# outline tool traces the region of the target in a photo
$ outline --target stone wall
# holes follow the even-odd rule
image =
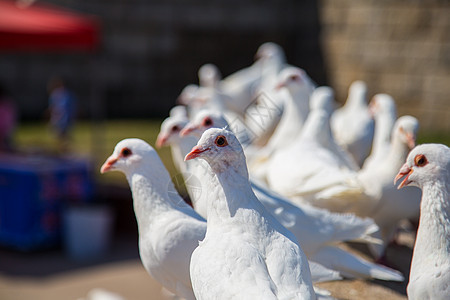
[[[365,1],[351,0],[321,0],[320,5],[320,20],[322,27],[322,43],[325,55],[325,61],[329,82],[336,90],[339,99],[344,100],[350,83],[357,79],[366,80],[372,94],[383,92],[391,94],[397,101],[399,108],[399,114],[410,114],[419,118],[422,128],[442,130],[450,132],[450,1],[417,1],[396,0],[388,1],[369,0]]]
[[[98,16],[102,26],[102,38],[100,47],[94,54],[76,53],[0,53],[0,82],[4,83],[19,103],[23,118],[41,118],[47,102],[46,82],[55,73],[66,76],[79,99],[81,115],[88,117],[93,108],[93,103],[103,103],[103,116],[108,117],[164,117],[185,84],[197,82],[196,71],[203,63],[215,63],[225,76],[252,63],[254,53],[260,44],[267,41],[277,42],[284,47],[290,63],[304,68],[318,84],[328,84],[335,88],[339,102],[345,100],[348,86],[353,80],[362,79],[368,83],[371,95],[381,92],[389,93],[398,101],[400,114],[411,114],[419,117],[423,127],[450,131],[450,1],[364,0],[309,0],[305,1],[285,0],[244,1],[196,0],[95,0],[87,1],[65,0],[46,1],[79,12]]]

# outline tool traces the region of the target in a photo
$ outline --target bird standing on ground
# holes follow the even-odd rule
[[[405,176],[398,188],[410,185],[417,186],[422,189],[422,197],[420,211],[420,223],[414,248],[410,274],[410,279],[407,289],[408,299],[414,300],[425,299],[449,299],[450,293],[450,175],[450,150],[447,146],[438,144],[424,144],[418,146],[411,151],[405,163],[401,168],[393,183]]]
[[[117,144],[112,155],[108,158],[101,168],[101,173],[116,170],[123,172],[126,176],[132,192],[134,209],[138,225],[139,235],[139,251],[141,260],[148,273],[170,291],[186,299],[195,299],[192,289],[189,274],[189,266],[191,254],[198,245],[198,241],[204,238],[206,228],[204,220],[188,206],[178,194],[175,189],[169,175],[156,152],[150,145],[139,139],[125,139]]]
[[[194,252],[191,259],[191,276],[194,292],[198,299],[213,299],[220,295],[224,299],[315,299],[308,262],[294,235],[282,226],[271,214],[266,211],[254,194],[249,183],[245,158],[241,145],[233,134],[226,130],[213,128],[206,131],[198,143],[186,157],[186,160],[201,158],[207,161],[218,180],[218,184],[211,184],[210,189],[220,189],[218,199],[210,199],[208,206],[207,232],[205,238]]]

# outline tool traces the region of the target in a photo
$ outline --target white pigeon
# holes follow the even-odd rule
[[[306,194],[312,194],[325,188],[336,181],[341,181],[342,174],[354,172],[354,163],[352,164],[351,159],[346,159],[344,153],[336,144],[333,139],[329,122],[330,118],[330,109],[333,98],[333,94],[331,89],[327,87],[320,87],[315,90],[312,96],[311,103],[322,103],[309,113],[307,120],[300,134],[296,139],[291,139],[290,146],[276,152],[270,160],[268,168],[267,179],[270,187],[277,192],[295,201],[297,198],[300,202]]]
[[[403,116],[396,121],[392,135],[391,145],[383,160],[377,165],[369,169],[365,168],[359,172],[349,176],[343,175],[340,183],[323,190],[313,196],[312,203],[320,207],[326,207],[334,211],[352,212],[362,217],[370,216],[380,228],[381,237],[383,245],[368,245],[375,257],[380,257],[384,252],[385,248],[394,236],[399,221],[403,219],[415,219],[419,216],[420,202],[420,193],[419,189],[398,190],[392,185],[392,181],[410,151],[414,147],[415,139],[418,128],[418,120],[411,116]]]
[[[179,114],[172,116],[170,116],[163,121],[160,128],[160,132],[157,137],[156,143],[156,147],[160,148],[171,144],[172,160],[178,172],[184,173],[187,172],[186,165],[184,161],[184,155],[193,147],[191,146],[185,149],[181,149],[178,145],[182,146],[182,144],[172,141],[180,138],[179,135],[180,131],[190,122],[186,116]],[[190,140],[189,145],[195,145],[198,139],[192,137],[186,137],[186,140]]]
[[[368,110],[367,97],[367,85],[362,81],[355,81],[350,85],[348,97],[344,106],[337,110],[336,110],[331,119],[331,125],[336,142],[352,154],[356,162],[361,166],[366,158],[370,153],[372,141],[374,133],[374,122]]]
[[[195,299],[192,289],[189,274],[189,266],[191,254],[198,245],[198,241],[203,239],[206,231],[205,222],[193,209],[184,202],[175,189],[169,175],[154,149],[147,143],[139,139],[125,139],[117,144],[112,155],[108,158],[101,168],[101,173],[116,170],[123,172],[126,176],[132,192],[134,209],[137,221],[139,233],[139,250],[142,263],[149,274],[171,292],[185,299]]]
[[[337,244],[343,241],[359,240],[365,242],[374,242],[370,235],[379,229],[370,219],[361,219],[352,215],[335,214],[323,209],[315,208],[305,204],[295,205],[289,202],[289,200],[271,191],[251,177],[250,182],[254,193],[267,210],[283,225],[297,237],[309,259],[339,272],[346,277],[373,278],[388,280],[403,281],[402,275],[396,271],[371,263],[360,258],[339,248]],[[193,120],[182,131],[181,135],[186,136],[190,133],[200,137],[203,132],[210,128],[226,128],[227,124],[225,119],[215,112],[205,113],[203,119]],[[204,193],[197,192],[191,199],[197,212],[207,220],[206,203],[208,199]],[[197,172],[192,166],[188,169],[195,173],[188,178],[198,177],[197,182],[204,182],[215,180],[211,170],[207,170],[204,166],[198,166],[204,161],[200,161],[196,166],[201,168]],[[179,138],[170,139],[176,142],[190,145],[191,141]],[[173,145],[187,150],[188,146]]]
[[[217,66],[213,64],[205,64],[200,67],[198,71],[199,85],[202,87],[209,87],[214,88],[218,86],[220,81],[222,78],[222,76]]]
[[[265,122],[271,122],[265,118],[259,117],[260,115],[272,118],[276,117],[276,112],[281,112],[280,119],[272,134],[264,147],[248,158],[249,170],[251,175],[265,182],[268,171],[268,162],[273,154],[280,150],[284,149],[292,143],[292,139],[299,135],[309,112],[309,105],[310,97],[315,88],[315,85],[305,71],[296,67],[286,67],[278,75],[275,89],[266,91],[262,97],[266,103],[275,103],[275,108],[266,113],[263,109],[261,113],[248,111],[248,116],[253,115],[252,119],[256,120],[261,119]],[[256,128],[249,126],[257,135],[263,135],[267,133],[263,130],[262,132]]]
[[[307,117],[309,112],[309,105],[310,97],[316,87],[305,71],[296,67],[289,67],[282,70],[278,77],[277,89],[286,89],[288,96],[284,98],[283,113],[280,121],[275,131],[270,139],[266,148],[270,148],[270,154],[279,149],[287,146],[291,144],[293,138],[298,136]]]
[[[182,162],[186,165],[180,167],[182,175],[185,181],[185,185],[195,210],[199,215],[206,219],[208,198],[207,187],[199,178],[207,176],[212,177],[213,175],[210,167],[204,160]],[[157,143],[158,147],[171,146],[173,157],[174,161],[181,161],[188,154],[198,141],[198,138],[191,136],[179,136],[179,128],[186,124],[186,120],[175,117],[170,117],[165,120],[161,126],[161,130],[158,136]],[[335,234],[323,229],[323,224],[313,222],[318,226],[315,233],[309,231],[311,226],[305,226],[302,232],[307,232],[305,239],[311,238],[317,240],[315,236],[317,231],[321,231],[329,237],[335,237],[336,241],[344,236],[349,239],[353,240],[358,239],[363,239],[378,227],[368,220],[360,220],[351,216],[340,218],[326,215],[324,219],[327,220],[331,218],[332,222],[344,225],[344,220],[351,224],[348,229],[339,228],[335,229],[330,228],[328,229],[337,230]],[[337,271],[328,269],[318,263],[310,262],[312,281],[314,282],[330,281],[342,279]],[[292,217],[288,211],[283,212],[278,209],[278,215],[285,216],[284,220],[295,226],[300,227]],[[332,238],[328,240],[325,237],[326,242],[319,239],[318,243],[331,243]],[[316,249],[316,244],[309,242],[311,249]],[[302,226],[310,223],[307,219]]]
[[[186,86],[185,86],[178,97],[177,102],[183,105],[187,105],[191,103],[192,99],[196,93],[199,87],[198,85],[194,84],[190,84]]]
[[[255,56],[256,60],[252,66],[240,70],[235,73],[228,76],[219,82],[219,87],[222,93],[231,99],[227,104],[232,104],[231,108],[239,115],[243,116],[245,111],[258,96],[260,87],[272,77],[274,73],[278,72],[285,60],[284,53],[281,47],[273,43],[263,43],[258,49]]]
[[[220,186],[211,182],[210,191],[219,190],[219,198],[209,200],[206,237],[193,252],[191,260],[190,273],[195,296],[198,300],[205,299],[316,299],[312,283],[308,262],[294,235],[286,229],[269,213],[263,207],[254,194],[249,183],[245,158],[241,145],[232,133],[224,129],[216,129],[212,128],[204,132],[196,147],[186,156],[186,160],[201,158],[206,160],[217,177]]]
[[[391,134],[397,117],[395,101],[389,94],[376,94],[370,102],[369,109],[370,113],[372,114],[375,120],[375,129],[371,153],[365,160],[362,168],[371,168],[379,164],[384,160],[386,153],[388,153],[391,142]]]
[[[180,105],[175,105],[169,112],[169,116],[174,117],[174,116],[178,116],[187,118],[188,116],[188,115],[187,111],[186,106]]]
[[[408,299],[414,300],[425,299],[448,299],[450,295],[450,182],[450,148],[440,144],[424,144],[418,146],[411,151],[405,163],[401,168],[394,181],[406,176],[399,186],[399,188],[410,185],[420,187],[422,191],[422,197],[420,211],[420,221],[414,248],[411,266],[409,283],[407,289]]]

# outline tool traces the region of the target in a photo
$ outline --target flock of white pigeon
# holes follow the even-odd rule
[[[356,278],[403,281],[402,273],[385,266],[368,261],[340,247],[341,242],[352,241],[366,243],[376,259],[382,258],[388,245],[395,237],[399,221],[408,219],[419,223],[407,292],[410,299],[450,299],[450,150],[446,145],[426,144],[415,147],[418,120],[410,115],[397,118],[395,101],[388,94],[377,94],[368,102],[367,85],[360,80],[351,84],[346,104],[337,109],[332,88],[317,87],[304,70],[286,63],[283,48],[273,43],[265,43],[258,50],[254,64],[222,79],[215,65],[205,65],[199,69],[199,85],[187,85],[178,98],[180,104],[172,109],[169,116],[162,124],[156,143],[157,147],[170,146],[175,165],[184,178],[193,207],[185,203],[175,189],[170,176],[154,149],[142,140],[133,138],[120,141],[102,167],[101,172],[119,170],[125,174],[130,185],[139,232],[139,247],[141,260],[148,273],[174,295],[186,299],[309,299],[332,297],[328,291],[313,287],[317,282]],[[405,176],[398,188],[393,182]],[[399,188],[413,184],[419,188]]]

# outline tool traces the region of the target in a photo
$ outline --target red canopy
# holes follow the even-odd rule
[[[98,45],[99,39],[99,28],[98,23],[95,19],[70,12],[46,5],[41,5],[34,4],[30,6],[22,8],[17,6],[15,2],[0,0],[0,51],[14,51],[19,50],[24,51],[73,50],[92,50]]]

